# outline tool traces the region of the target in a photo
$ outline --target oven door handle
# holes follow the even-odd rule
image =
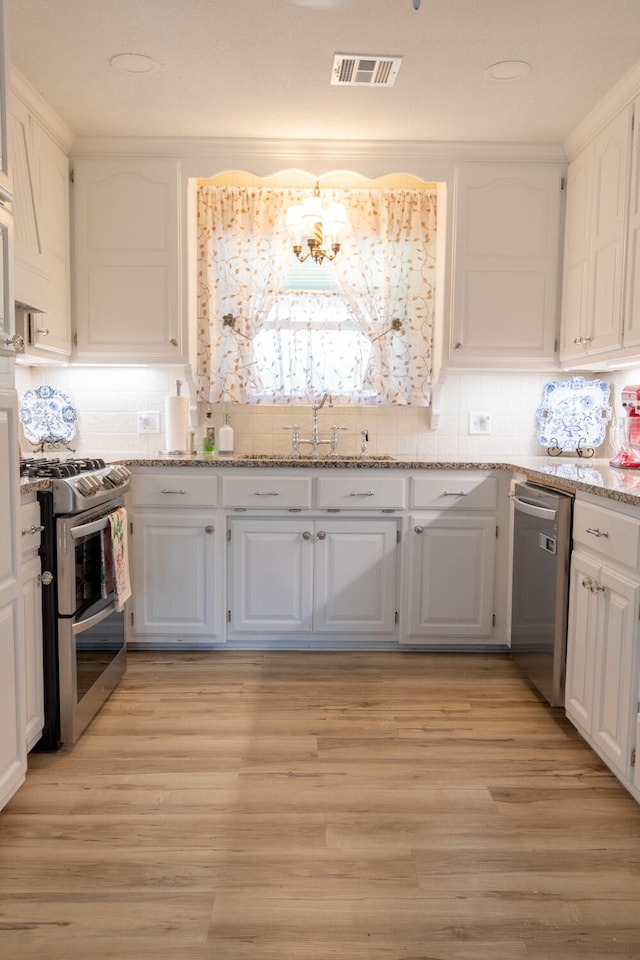
[[[90,535],[106,528],[109,523],[109,515],[108,515],[91,522],[71,527],[70,532],[72,539],[78,539]]]
[[[95,626],[113,614],[116,610],[115,603],[111,603],[107,607],[103,608],[97,613],[84,620],[77,621],[72,624],[72,634],[75,636]]]

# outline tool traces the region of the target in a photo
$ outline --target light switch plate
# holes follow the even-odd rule
[[[160,414],[156,411],[152,411],[150,412],[139,412],[137,416],[138,418],[138,433],[156,434],[160,432]]]
[[[487,435],[491,433],[491,416],[487,413],[479,413],[475,412],[469,414],[469,424],[468,431],[469,435]]]

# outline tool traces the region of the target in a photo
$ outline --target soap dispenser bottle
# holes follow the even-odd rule
[[[210,458],[214,456],[215,450],[215,428],[213,424],[211,410],[207,410],[205,417],[205,424],[202,439],[202,455],[206,458]]]
[[[220,427],[218,441],[218,450],[220,454],[228,455],[233,454],[234,448],[234,432],[229,422],[229,415],[225,413],[223,425]]]

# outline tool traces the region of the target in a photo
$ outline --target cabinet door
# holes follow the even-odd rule
[[[211,513],[185,513],[144,514],[140,513],[133,515],[132,552],[133,581],[135,585],[133,604],[135,634],[165,636],[169,639],[211,637],[215,635],[218,618],[216,563],[216,532]]]
[[[41,737],[44,723],[43,658],[42,635],[42,594],[40,558],[36,556],[23,564],[22,579],[23,614],[26,691],[26,739],[27,749],[31,749]]]
[[[251,519],[231,521],[229,572],[230,581],[229,602],[231,629],[235,632],[270,633],[303,633],[312,631],[313,595],[313,523],[307,520]]]
[[[18,424],[17,397],[13,391],[0,391],[0,545],[0,680],[0,808],[4,805],[23,781],[26,768],[26,742],[24,732],[24,674],[21,637],[22,627],[22,604],[19,569],[20,561],[17,538],[17,521],[19,506],[17,501],[18,451],[17,430]]]
[[[12,254],[13,248],[13,219],[10,213],[0,204],[0,354],[5,353],[14,354],[14,347],[7,343],[14,335],[15,331],[14,322],[14,307],[12,278],[13,274]]]
[[[631,163],[629,197],[629,219],[627,241],[626,279],[624,317],[624,347],[638,347],[640,343],[640,97],[634,104],[635,121],[632,136]]]
[[[589,267],[593,187],[594,148],[591,142],[570,163],[567,175],[567,186],[563,280],[562,313],[560,348],[560,359],[578,358],[585,355],[587,346],[585,327],[589,294]]]
[[[592,736],[609,763],[628,779],[632,779],[631,748],[635,735],[635,719],[637,711],[637,676],[636,671],[638,635],[638,620],[640,608],[640,585],[611,568],[602,567],[598,579],[598,605],[597,640],[595,654],[593,715],[592,720]]]
[[[568,624],[566,676],[565,687],[565,707],[567,715],[577,727],[587,733],[591,731],[595,656],[595,647],[597,602],[596,595],[591,590],[591,586],[599,581],[600,569],[598,564],[574,549],[572,556],[570,581],[571,585]]]
[[[0,0],[0,197],[10,197],[12,193],[11,173],[9,159],[7,103],[8,89],[8,55],[5,24],[7,17],[4,0]]]
[[[411,517],[409,556],[409,595],[410,635],[414,637],[450,637],[481,638],[491,636],[493,627],[493,594],[496,522],[494,517],[430,514]]]
[[[11,115],[15,194],[14,201],[15,237],[14,283],[16,300],[34,310],[33,322],[25,333],[27,350],[69,356],[71,348],[69,271],[70,267],[69,232],[69,162],[66,154],[49,135],[35,116],[18,96],[14,95],[11,102]]]
[[[589,352],[594,353],[615,349],[622,345],[622,308],[627,198],[627,188],[629,164],[629,142],[631,125],[628,111],[623,111],[599,134],[594,143],[593,212],[592,219],[590,265],[590,328],[587,335],[590,339]]]
[[[314,631],[324,633],[394,633],[396,617],[397,526],[394,521],[373,521],[322,520],[316,522],[315,552]]]
[[[181,313],[180,286],[178,164],[173,161],[153,159],[109,160],[76,160],[74,174],[74,237],[76,352],[79,357],[96,357],[153,362],[175,362],[181,359],[179,318]]]
[[[558,294],[562,199],[560,166],[526,164],[479,164],[462,165],[457,174],[453,301],[452,358],[455,363],[472,359],[493,363],[510,360],[520,367],[534,366],[544,360],[554,360],[558,321],[559,298]]]

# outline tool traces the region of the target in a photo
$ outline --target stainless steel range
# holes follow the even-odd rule
[[[38,492],[42,521],[43,644],[45,696],[45,726],[39,748],[51,750],[74,743],[115,688],[126,669],[124,611],[114,589],[109,552],[112,520],[117,514],[122,521],[125,494],[129,486],[130,472],[123,466],[106,464],[100,459],[67,460],[35,459],[21,462],[23,476],[51,478],[50,489]]]

